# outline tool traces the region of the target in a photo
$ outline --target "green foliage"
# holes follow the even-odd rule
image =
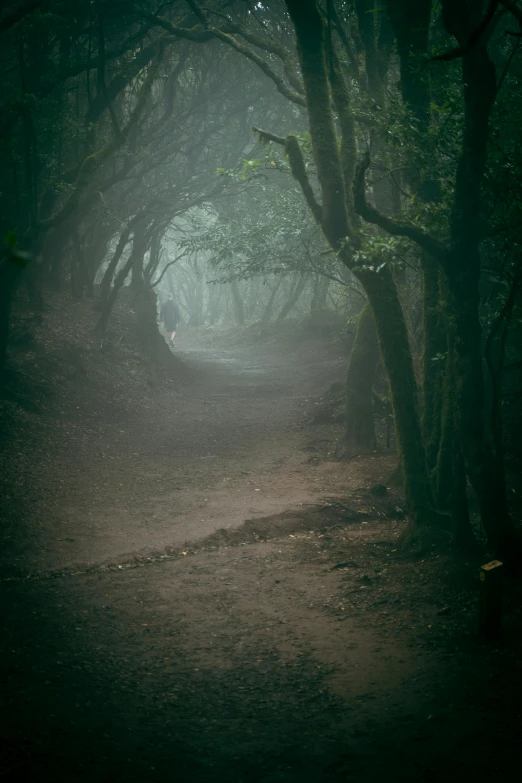
[[[190,233],[179,245],[193,253],[206,253],[220,273],[219,280],[238,279],[247,279],[254,276],[272,274],[288,274],[308,267],[308,256],[305,248],[312,249],[315,257],[325,250],[325,245],[302,200],[300,194],[286,176],[282,179],[275,173],[276,169],[272,167],[273,177],[263,174],[263,180],[256,175],[232,210],[223,205],[217,205],[213,212],[195,211],[190,218]],[[253,164],[251,168],[255,168],[256,161],[247,161]]]
[[[385,266],[390,266],[396,268],[404,268],[408,263],[406,256],[411,253],[411,244],[403,239],[405,238],[373,235],[368,233],[362,237],[361,247],[354,251],[353,256],[355,264],[354,270],[365,270],[378,274],[383,270]]]

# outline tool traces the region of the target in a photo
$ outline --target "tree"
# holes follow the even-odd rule
[[[375,334],[389,385],[412,532],[451,524],[459,546],[472,546],[467,483],[475,487],[490,546],[503,557],[515,552],[516,538],[508,504],[506,447],[514,448],[504,423],[516,419],[520,357],[516,344],[520,319],[520,130],[509,118],[518,115],[519,41],[522,13],[512,1],[446,0],[436,6],[429,0],[336,0],[282,0],[267,4],[189,0],[156,6],[145,0],[133,4],[83,1],[71,8],[57,0],[23,4],[1,17],[3,83],[1,139],[7,164],[0,172],[2,234],[17,237],[16,252],[28,251],[39,263],[12,264],[13,241],[2,263],[4,314],[0,344],[6,349],[10,297],[16,285],[24,278],[32,308],[42,305],[44,286],[69,284],[76,298],[99,292],[100,328],[105,329],[113,302],[125,284],[141,302],[146,332],[155,340],[155,291],[172,282],[173,268],[195,321],[216,320],[219,300],[242,322],[322,307],[329,291],[347,291],[351,316],[361,313],[348,376],[350,452],[365,439],[372,446],[371,386],[376,367]],[[209,277],[215,286],[211,297],[201,287]],[[239,75],[249,90],[237,91]]]
[[[488,51],[490,36],[474,33],[484,22],[480,3],[443,3],[441,20],[448,34],[457,37],[463,66],[463,96],[454,89],[451,99],[463,119],[450,142],[459,159],[453,184],[445,190],[435,172],[444,149],[437,128],[433,134],[429,78],[419,70],[429,48],[431,3],[387,3],[385,14],[370,1],[355,4],[361,43],[367,63],[362,73],[344,23],[352,14],[345,4],[327,4],[328,21],[315,0],[284,2],[295,31],[301,78],[297,77],[282,8],[263,10],[263,34],[254,35],[249,28],[250,18],[229,13],[229,26],[219,28],[212,22],[213,4],[188,3],[200,23],[189,32],[193,41],[210,35],[256,64],[292,104],[306,107],[315,166],[310,170],[298,136],[259,132],[263,140],[283,146],[293,175],[327,241],[343,264],[361,281],[373,309],[382,357],[390,382],[400,454],[413,524],[441,525],[441,517],[434,512],[434,499],[452,512],[455,533],[461,544],[471,541],[467,512],[465,477],[467,472],[480,497],[482,518],[492,547],[506,555],[512,546],[513,528],[507,509],[503,472],[484,435],[483,382],[479,302],[481,189],[486,162],[491,110],[496,96],[493,63]],[[422,427],[407,321],[401,303],[401,281],[389,263],[359,263],[368,231],[358,223],[357,215],[389,235],[407,238],[417,246],[424,279],[424,399],[435,404],[426,408]],[[367,153],[356,166],[358,146],[368,138],[368,124],[382,150],[382,126],[375,112],[392,109],[403,140],[412,142],[411,154],[396,147],[391,159],[380,164],[387,171],[396,164],[403,167],[403,182],[410,186],[413,199],[404,205],[406,213],[421,215],[421,224],[387,213],[376,182],[373,188],[377,206],[369,204],[365,176],[372,162]],[[393,36],[400,56],[400,99],[388,107],[376,105],[384,99],[381,87]],[[419,139],[438,157],[437,164],[426,165],[426,155],[418,155]],[[396,198],[400,183],[390,176],[396,187],[389,190],[389,200]],[[186,29],[170,27],[173,36],[188,37]],[[368,91],[361,101],[353,90],[354,84]],[[446,46],[449,39],[437,29],[439,47]],[[423,227],[422,222],[439,227],[439,236]],[[275,29],[283,35],[284,47],[275,43]]]

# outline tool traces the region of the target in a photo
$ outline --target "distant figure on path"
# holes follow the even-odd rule
[[[169,294],[168,299],[163,304],[161,310],[161,318],[169,338],[169,347],[173,346],[177,325],[181,319],[181,315],[178,306],[175,302],[172,294]]]

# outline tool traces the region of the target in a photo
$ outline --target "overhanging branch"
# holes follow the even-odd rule
[[[273,70],[269,64],[252,49],[242,44],[232,35],[224,32],[216,28],[210,28],[216,37],[258,66],[258,67],[274,84],[279,92],[290,101],[301,106],[306,106],[304,96],[288,86],[282,78]]]
[[[367,202],[365,189],[366,181],[366,172],[370,165],[370,154],[366,153],[357,166],[353,187],[354,208],[356,212],[367,222],[378,226],[393,236],[403,236],[409,238],[430,255],[443,264],[447,264],[448,256],[446,248],[422,229],[407,221],[403,221],[390,218],[379,211]]]
[[[286,141],[285,137],[282,137],[254,126],[253,125],[252,130],[257,134],[258,134],[261,140],[276,143],[284,147]]]
[[[166,272],[169,268],[180,260],[187,255],[189,251],[185,250],[174,259],[165,266],[161,274],[154,283],[151,284],[151,287],[156,287],[161,281]]]
[[[432,61],[450,61],[465,56],[479,40],[490,24],[494,16],[500,0],[490,0],[490,3],[482,21],[472,33],[465,44],[435,57],[431,58]]]
[[[285,138],[253,126],[253,131],[258,134],[261,140],[272,142],[284,147],[286,153],[288,158],[292,175],[298,181],[308,205],[312,212],[317,222],[322,226],[323,214],[323,208],[316,198],[308,177],[302,151],[296,136],[290,135]]]
[[[305,163],[302,151],[296,136],[290,135],[285,140],[285,151],[288,157],[291,171],[293,176],[297,181],[301,187],[304,196],[317,222],[322,226],[323,218],[323,208],[316,199],[306,171]]]
[[[310,264],[316,273],[344,287],[353,291],[365,301],[367,301],[366,296],[358,289],[354,285],[349,283],[317,266],[313,260],[312,254],[310,253],[309,249],[305,243],[303,243]]]
[[[146,20],[161,27],[173,36],[200,43],[206,42],[214,38],[220,40],[251,61],[272,81],[279,92],[290,101],[301,106],[305,106],[304,96],[288,85],[270,65],[256,51],[237,40],[232,33],[238,30],[237,25],[229,25],[222,29],[211,26],[196,25],[192,28],[185,28],[179,27],[163,17],[151,15],[147,15]],[[287,71],[289,63],[283,60],[283,65]],[[263,48],[270,52],[268,45],[265,41]],[[200,18],[207,18],[201,16],[202,9],[198,7]],[[198,4],[190,4],[194,11]]]
[[[96,172],[105,161],[125,143],[133,126],[140,120],[145,110],[157,72],[157,65],[150,67],[149,72],[143,83],[135,106],[126,125],[121,131],[118,138],[114,138],[95,153],[87,156],[80,165],[77,176],[72,188],[72,192],[58,212],[48,218],[38,220],[34,230],[38,233],[47,231],[59,225],[75,211],[78,206],[80,197]]]

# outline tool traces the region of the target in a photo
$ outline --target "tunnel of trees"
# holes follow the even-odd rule
[[[410,524],[408,538],[437,527],[451,532],[464,551],[474,548],[477,530],[485,530],[491,550],[505,560],[521,561],[515,520],[521,452],[522,339],[522,128],[518,119],[522,106],[522,9],[514,0],[335,0],[164,0],[7,0],[0,14],[1,147],[0,190],[0,358],[4,394],[13,394],[9,355],[19,327],[13,323],[12,302],[22,300],[28,320],[45,319],[49,295],[91,300],[97,318],[96,333],[103,342],[116,300],[131,296],[148,350],[157,362],[170,367],[174,360],[157,326],[157,305],[173,291],[188,325],[270,322],[297,315],[336,311],[349,325],[354,339],[347,371],[345,456],[375,448],[374,416],[384,397],[390,397]]]

